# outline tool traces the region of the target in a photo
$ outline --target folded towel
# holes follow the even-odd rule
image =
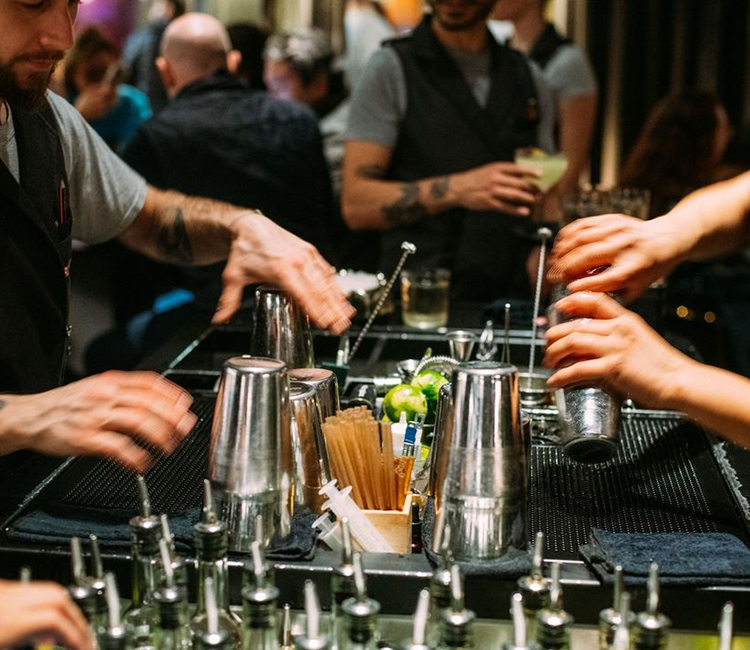
[[[91,533],[97,536],[103,548],[130,547],[131,534],[128,521],[138,513],[130,510],[84,507],[58,503],[49,503],[20,517],[9,527],[7,534],[10,539],[40,544],[67,545],[72,536],[87,538]],[[305,507],[298,507],[293,516],[290,534],[266,550],[267,559],[310,560],[314,555],[317,531],[311,526],[317,516]],[[170,529],[174,536],[176,548],[181,552],[190,552],[193,548],[193,527],[200,519],[201,509],[196,508],[169,516]]]
[[[629,585],[645,585],[651,563],[656,562],[659,566],[661,583],[666,585],[717,586],[750,585],[750,551],[741,540],[731,534],[721,533],[694,533],[638,534],[615,533],[594,529],[591,534],[589,544],[580,546],[580,552],[603,583],[609,584],[613,583],[614,568],[618,565],[623,567],[625,583]]]
[[[478,575],[491,576],[504,579],[514,579],[527,574],[531,568],[531,555],[527,550],[511,549],[503,558],[489,561],[476,560],[469,562],[460,560],[458,563],[464,575]],[[437,566],[440,560],[437,554],[432,551],[433,533],[435,519],[434,500],[429,498],[425,507],[422,522],[422,536],[423,548],[428,559],[433,566]]]

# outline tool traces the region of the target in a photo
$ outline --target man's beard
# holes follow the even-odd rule
[[[51,66],[49,72],[43,72],[27,75],[24,80],[20,80],[14,69],[16,63],[30,57],[22,56],[14,59],[7,63],[0,63],[0,96],[13,107],[33,112],[39,110],[44,103],[45,96],[49,81],[56,66]],[[63,56],[55,53],[43,53],[49,59],[59,59]],[[39,55],[33,56],[37,58],[45,58]]]
[[[433,13],[442,28],[448,31],[462,31],[472,28],[481,23],[484,23],[494,7],[494,2],[486,0],[473,0],[467,4],[473,5],[473,12],[469,12],[469,14],[464,21],[454,22],[444,19],[447,18],[436,5],[440,5],[440,0],[430,0],[429,4],[432,7]]]

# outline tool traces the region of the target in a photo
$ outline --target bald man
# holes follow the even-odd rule
[[[152,120],[142,124],[123,158],[153,186],[261,210],[268,218],[317,247],[329,261],[335,263],[335,240],[338,226],[319,131],[313,114],[305,107],[271,98],[265,92],[249,89],[232,76],[242,62],[240,53],[232,49],[228,33],[221,23],[207,14],[189,13],[171,22],[165,33],[157,63],[171,102]],[[174,309],[138,315],[139,322],[150,319],[141,339],[126,336],[127,325],[96,343],[89,357],[91,371],[101,370],[108,361],[108,351],[117,350],[117,367],[130,368],[138,359],[168,336],[170,319],[206,319],[222,287],[219,267],[204,269],[185,269],[169,289],[187,289],[194,298],[186,303],[175,302]],[[144,262],[129,258],[121,266],[132,282],[133,270]],[[149,272],[138,291],[150,292],[156,272]]]

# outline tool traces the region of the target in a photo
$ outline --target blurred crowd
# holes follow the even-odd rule
[[[563,206],[584,184],[600,102],[597,78],[585,53],[547,21],[546,0],[482,0],[462,5],[436,0],[428,2],[422,22],[406,33],[398,33],[379,0],[346,0],[343,55],[334,52],[328,34],[315,28],[270,34],[262,25],[223,25],[209,15],[186,13],[183,0],[153,0],[148,23],[132,34],[122,48],[94,26],[83,30],[52,83],[125,161],[152,185],[260,210],[278,224],[314,244],[335,267],[389,273],[395,265],[401,241],[410,240],[419,246],[411,266],[450,269],[452,297],[474,303],[530,299],[538,261],[537,227],[564,224]],[[741,167],[724,163],[733,132],[721,100],[709,92],[693,89],[664,98],[655,106],[620,172],[620,187],[646,190],[648,218],[663,214],[693,190],[741,172]],[[168,336],[172,323],[189,318],[208,321],[221,288],[220,267],[183,268],[159,264],[117,244],[107,244],[116,327],[94,342],[87,353],[87,372],[113,367],[130,368]],[[745,277],[749,269],[744,253],[677,269],[667,300],[696,302],[705,313],[729,309],[713,286],[729,272]],[[549,187],[540,181],[541,169],[515,162],[520,148],[562,154],[568,164]]]

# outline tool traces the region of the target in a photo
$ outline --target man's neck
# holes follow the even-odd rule
[[[441,26],[438,21],[433,19],[431,25],[434,32],[441,44],[450,49],[461,50],[468,52],[477,53],[483,51],[487,46],[487,28],[485,22],[483,21],[468,29],[455,31],[446,29]]]
[[[514,22],[515,30],[511,42],[512,47],[524,53],[528,54],[533,48],[545,28],[544,16],[536,12],[530,12]]]
[[[0,96],[0,126],[4,125],[9,121],[10,115],[10,109],[6,101]]]

